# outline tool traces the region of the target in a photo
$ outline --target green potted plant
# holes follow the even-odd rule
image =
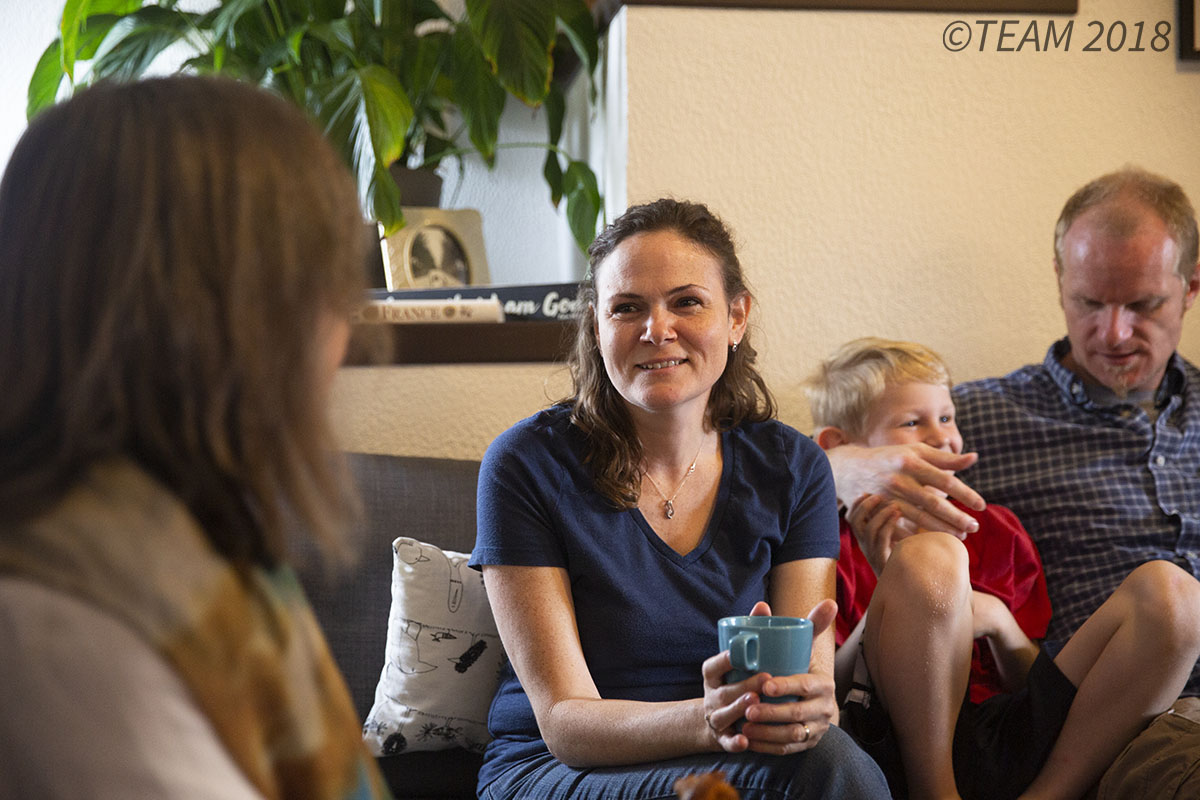
[[[597,31],[585,0],[465,0],[463,14],[452,17],[436,0],[220,0],[204,13],[180,10],[178,0],[66,0],[59,37],[45,50],[29,83],[27,112],[29,116],[80,86],[102,78],[132,79],[144,74],[158,55],[172,45],[186,49],[182,70],[227,75],[271,88],[310,112],[345,158],[357,180],[364,211],[392,233],[403,224],[401,191],[390,169],[392,165],[434,167],[444,158],[476,153],[491,167],[495,161],[500,117],[508,95],[545,109],[548,126],[543,174],[555,206],[565,197],[570,228],[581,249],[591,242],[601,206],[595,176],[585,163],[571,158],[558,147],[565,106],[561,87],[551,78],[566,61],[581,65],[591,79],[597,59]]]

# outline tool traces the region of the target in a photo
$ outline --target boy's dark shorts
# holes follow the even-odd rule
[[[1043,650],[1030,669],[1025,688],[1016,693],[996,695],[978,704],[963,702],[955,730],[953,757],[957,787],[964,800],[1007,800],[1018,797],[1038,774],[1057,738],[1077,690]],[[861,703],[847,701],[841,708],[841,725],[882,768],[896,800],[907,798],[905,775],[897,742],[886,712],[878,702]]]

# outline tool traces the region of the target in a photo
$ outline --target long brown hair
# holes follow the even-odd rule
[[[115,457],[128,457],[173,490],[198,518],[216,549],[235,562],[274,563],[283,556],[285,526],[297,520],[322,542],[337,541],[348,491],[328,421],[317,332],[331,314],[346,316],[363,295],[363,223],[352,178],[322,135],[295,106],[249,85],[216,78],[172,77],[127,84],[98,84],[35,118],[16,147],[0,185],[0,369],[6,387],[0,398],[0,519],[9,524],[32,518],[56,503],[90,465]]]
[[[572,407],[571,421],[585,433],[589,444],[589,456],[600,492],[619,507],[636,507],[642,478],[642,447],[625,404],[606,373],[595,331],[596,274],[605,259],[626,239],[636,234],[667,230],[677,233],[712,254],[720,262],[726,302],[742,294],[751,295],[729,231],[720,219],[703,204],[666,198],[631,207],[600,233],[589,248],[589,273],[579,289],[584,311],[579,320],[568,361],[573,383],[573,395],[564,402]],[[710,393],[707,407],[708,423],[716,431],[728,430],[746,421],[762,421],[775,417],[775,401],[755,365],[756,353],[751,344],[749,325],[737,349],[729,353],[726,367]]]

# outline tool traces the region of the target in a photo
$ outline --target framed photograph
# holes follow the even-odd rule
[[[1178,6],[1178,26],[1179,60],[1200,61],[1200,0],[1177,0]]]
[[[406,224],[400,231],[382,240],[382,253],[388,290],[451,287],[487,283],[489,278],[483,241],[481,216],[477,210],[406,207],[404,211]]]

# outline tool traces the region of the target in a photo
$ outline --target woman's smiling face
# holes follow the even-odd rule
[[[609,379],[630,407],[651,411],[662,411],[698,405],[701,411],[706,407],[710,391],[725,369],[729,347],[744,336],[750,301],[745,293],[731,300],[725,294],[721,262],[714,255],[673,230],[662,230],[636,234],[624,240],[595,268],[596,335]]]

